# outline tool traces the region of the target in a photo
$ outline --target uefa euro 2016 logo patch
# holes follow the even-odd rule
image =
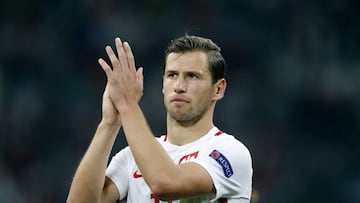
[[[230,163],[225,156],[218,151],[216,150],[214,150],[208,155],[212,158],[222,167],[224,174],[227,178],[231,177],[233,175],[233,171]]]

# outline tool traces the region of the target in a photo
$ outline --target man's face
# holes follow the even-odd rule
[[[207,56],[204,52],[198,51],[191,51],[193,52],[177,53],[170,53],[167,58],[163,81],[163,89],[165,106],[170,116],[177,121],[195,123],[209,110],[209,108],[214,101],[213,97],[215,90],[215,86],[212,82],[211,74],[208,68],[208,63]]]

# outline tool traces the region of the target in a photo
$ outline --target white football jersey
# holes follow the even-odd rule
[[[164,148],[175,163],[180,164],[188,162],[194,162],[199,164],[208,171],[213,181],[216,190],[215,194],[200,197],[177,200],[169,201],[160,201],[154,196],[144,180],[133,157],[129,146],[123,149],[113,157],[106,171],[106,175],[112,180],[117,187],[120,194],[120,200],[130,203],[187,203],[240,203],[249,203],[252,189],[252,162],[250,154],[247,148],[233,136],[220,131],[214,126],[206,135],[195,141],[182,146],[174,145],[169,142],[166,135],[156,138]],[[156,158],[156,153],[153,157]]]

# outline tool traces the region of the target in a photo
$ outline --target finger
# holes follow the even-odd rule
[[[127,59],[128,65],[129,63],[129,68],[132,72],[136,72],[135,62],[133,54],[130,46],[128,42],[124,42],[124,48]]]
[[[120,65],[119,61],[115,54],[113,50],[110,46],[106,46],[106,48],[105,49],[108,56],[112,65],[112,67],[114,71],[118,69]]]
[[[117,51],[118,55],[118,59],[120,66],[120,67],[126,67],[127,69],[128,65],[128,64],[125,52],[122,41],[121,40],[118,36],[116,39],[115,37],[115,44]]]
[[[136,77],[138,81],[139,81],[142,88],[143,90],[143,83],[144,79],[143,74],[143,67],[140,67],[136,72]]]
[[[107,77],[108,79],[110,75],[110,74],[112,71],[111,67],[101,58],[99,58],[98,61],[99,65],[101,66],[105,73]]]

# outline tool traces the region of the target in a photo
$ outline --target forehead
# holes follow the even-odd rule
[[[194,72],[208,71],[208,61],[207,54],[201,51],[190,51],[192,52],[178,53],[171,53],[167,56],[166,61],[165,71],[196,71]]]

